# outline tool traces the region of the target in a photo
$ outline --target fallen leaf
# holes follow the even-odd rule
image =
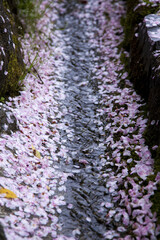
[[[8,198],[17,198],[17,195],[15,193],[8,189],[2,188],[0,190],[0,194],[5,194],[5,196],[3,197]]]
[[[33,154],[38,158],[41,159],[41,155],[39,151],[35,149],[36,148],[32,145]]]

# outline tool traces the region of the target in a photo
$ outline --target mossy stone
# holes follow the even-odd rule
[[[18,39],[18,33],[14,15],[9,8],[9,6],[8,1],[3,0],[5,1],[0,2],[0,14],[2,17],[0,20],[0,41],[1,49],[0,60],[3,65],[1,66],[0,77],[0,98],[4,97],[17,95],[20,89],[20,82],[19,80],[23,74],[24,70],[23,55],[21,50],[21,46]]]

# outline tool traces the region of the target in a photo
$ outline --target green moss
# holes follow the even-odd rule
[[[10,95],[15,95],[20,89],[21,84],[20,83],[20,76],[24,75],[23,74],[23,69],[18,62],[16,55],[13,52],[10,56],[10,58],[8,66],[8,72],[6,88],[6,93],[8,93]]]
[[[3,5],[7,11],[7,9],[10,9],[7,1],[5,0],[3,0]],[[9,13],[8,10],[7,12]],[[11,15],[11,14],[10,13],[10,15]]]
[[[40,14],[38,10],[41,3],[41,1],[39,1],[39,5],[36,5],[34,0],[16,0],[16,2],[18,10],[18,15],[20,19],[23,23],[22,22],[24,32],[26,32],[26,31],[31,34],[32,34],[32,32],[36,30],[36,24],[38,19],[43,15],[45,11]]]
[[[16,30],[16,24],[15,19],[11,11],[7,11],[10,10],[10,9],[7,1],[4,0],[3,3],[4,9],[9,19],[10,23],[10,31],[12,31],[11,37],[12,41],[14,44],[14,49],[12,49],[12,46],[9,46],[9,48],[7,51],[7,56],[6,61],[8,61],[6,71],[9,73],[5,76],[4,77],[4,84],[0,90],[0,101],[3,101],[4,103],[4,99],[9,96],[13,96],[17,95],[19,90],[20,90],[20,85],[21,87],[20,81],[22,78],[24,70],[24,66],[22,57],[23,57],[20,50],[21,46],[18,39],[18,34]]]
[[[16,22],[16,17],[14,17],[14,16],[7,1],[8,0],[3,0],[3,5],[6,13],[10,21],[10,23],[12,27],[12,29],[15,28]]]

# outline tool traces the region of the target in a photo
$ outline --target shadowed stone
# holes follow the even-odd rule
[[[9,7],[12,13],[16,14],[16,16],[18,11],[17,10],[17,5],[15,1],[16,0],[7,0]]]
[[[150,14],[145,17],[143,23],[139,24],[138,30],[133,39],[131,46],[131,78],[136,88],[141,95],[145,98],[148,103],[150,112],[150,118],[156,120],[160,119],[160,16],[155,14]]]
[[[9,109],[5,108],[2,104],[0,107],[0,133],[5,133],[10,134],[15,131],[18,130],[17,120],[16,119],[12,112]]]
[[[5,234],[2,226],[0,224],[0,240],[7,240],[5,236]]]

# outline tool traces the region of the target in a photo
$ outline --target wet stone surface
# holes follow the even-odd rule
[[[136,94],[120,61],[118,47],[122,39],[119,34],[123,32],[120,22],[121,16],[125,14],[124,1],[89,0],[87,1],[77,0],[49,0],[40,5],[43,15],[37,26],[37,31],[45,34],[39,35],[37,51],[32,43],[38,36],[36,32],[32,40],[27,34],[24,46],[28,55],[28,45],[33,49],[32,61],[37,55],[36,66],[38,78],[30,72],[24,80],[25,89],[16,98],[10,98],[6,103],[5,119],[11,124],[15,116],[19,130],[8,135],[2,133],[0,140],[1,181],[2,191],[13,191],[15,200],[7,199],[7,195],[0,198],[0,218],[7,240],[14,240],[28,239],[33,240],[53,240],[123,239],[127,240],[138,239],[157,239],[159,228],[156,224],[156,216],[151,211],[152,202],[150,200],[158,186],[160,179],[159,172],[153,182],[153,160],[143,137],[144,132],[148,123],[144,115],[145,106],[143,100]],[[150,125],[157,125],[156,121],[152,121]],[[9,109],[13,114],[7,114]],[[157,149],[156,144],[152,149]],[[45,37],[42,42],[42,35]]]
[[[65,48],[64,52],[67,57],[64,60],[64,65],[67,67],[64,73],[65,91],[66,97],[62,107],[68,110],[64,120],[69,129],[71,129],[73,134],[67,134],[63,131],[61,132],[64,143],[69,151],[69,155],[72,161],[68,164],[68,170],[65,165],[66,172],[72,168],[73,176],[69,177],[66,186],[67,191],[66,192],[65,198],[67,205],[62,208],[62,212],[60,218],[60,222],[62,226],[61,234],[69,237],[75,235],[76,239],[91,239],[93,240],[104,239],[103,235],[109,226],[106,227],[105,221],[106,217],[105,211],[102,211],[101,202],[110,202],[110,197],[105,186],[105,184],[100,177],[102,168],[101,163],[101,158],[104,154],[104,148],[99,146],[100,142],[104,142],[103,131],[100,135],[98,124],[99,119],[97,118],[96,113],[100,96],[98,95],[96,83],[92,79],[93,75],[92,71],[97,63],[96,55],[96,49],[90,46],[88,37],[90,33],[96,34],[97,24],[94,20],[94,17],[89,21],[79,17],[80,13],[86,11],[84,7],[84,3],[74,1],[70,1],[65,7],[67,10],[60,18],[58,25],[59,28],[63,29],[63,37],[65,44]]]

